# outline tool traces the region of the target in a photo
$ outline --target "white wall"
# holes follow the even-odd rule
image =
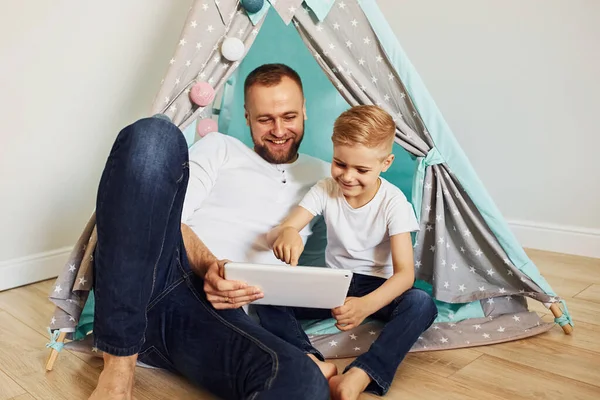
[[[418,71],[484,184],[524,245],[561,251],[600,256],[600,168],[597,155],[600,148],[600,23],[600,2],[591,0],[506,0],[501,2],[476,0],[377,0],[401,44]]]
[[[511,221],[525,221],[526,228],[515,228],[526,245],[580,253],[582,249],[564,245],[560,231],[566,227],[577,232],[588,230],[594,244],[600,235],[600,180],[594,152],[600,147],[598,116],[600,108],[600,51],[600,24],[595,23],[600,12],[600,2],[579,0],[508,0],[501,2],[474,0],[381,0],[377,1],[502,213]],[[146,116],[174,49],[191,0],[111,0],[82,2],[62,0],[49,2],[0,0],[0,201],[0,271],[38,265],[49,260],[57,267],[94,209],[96,186],[106,157],[118,129],[140,117]],[[543,226],[541,231],[532,230],[530,226]],[[43,278],[35,274],[27,279]]]
[[[16,264],[29,265],[56,255],[55,249],[61,254],[76,242],[82,228],[94,209],[97,184],[107,155],[119,129],[138,118],[147,116],[153,99],[178,40],[191,0],[134,0],[72,1],[0,0],[0,145],[0,270]]]

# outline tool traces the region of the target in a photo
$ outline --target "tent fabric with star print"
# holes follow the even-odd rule
[[[164,60],[166,72],[152,108],[152,114],[164,114],[183,131],[189,145],[200,139],[196,134],[196,124],[205,117],[217,120],[219,131],[236,137],[249,145],[251,140],[243,116],[243,82],[246,75],[258,65],[269,62],[282,62],[297,70],[303,79],[307,103],[306,133],[300,151],[330,161],[332,153],[330,134],[335,117],[351,105],[376,104],[388,111],[396,121],[395,163],[385,177],[400,188],[411,200],[421,228],[414,238],[416,285],[432,295],[438,307],[439,317],[414,345],[411,351],[439,350],[483,345],[524,338],[547,331],[557,323],[564,327],[573,325],[563,300],[555,293],[523,250],[484,187],[374,0],[265,0],[260,12],[251,14],[236,0],[198,0],[193,3],[171,59]],[[93,332],[93,255],[96,242],[95,217],[93,213],[49,297],[58,306],[50,321],[50,330],[65,332],[71,348],[89,349]],[[349,357],[365,352],[381,330],[380,322],[369,319],[348,333],[336,330],[333,320],[303,321],[304,328],[315,345],[327,357]],[[190,88],[199,81],[209,82],[219,94],[212,104],[200,108],[189,99]],[[528,308],[527,298],[550,307],[554,302],[561,305],[563,314],[548,324]],[[227,37],[239,38],[246,48],[242,59],[232,62],[223,57],[221,45]],[[323,265],[322,253],[323,241],[312,241],[315,252],[311,253],[308,245],[303,261],[305,265]]]

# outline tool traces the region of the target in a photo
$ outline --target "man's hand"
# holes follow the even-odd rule
[[[215,309],[232,309],[241,307],[263,297],[263,293],[256,287],[248,287],[246,283],[237,281],[233,281],[224,279],[224,266],[229,260],[219,260],[209,266],[204,277],[204,290],[207,296],[208,301],[212,304]]]
[[[354,328],[358,326],[363,322],[365,318],[374,313],[369,303],[366,299],[357,297],[347,297],[343,306],[338,307],[332,310],[332,316],[337,320],[336,327],[343,332]]]
[[[298,263],[298,260],[304,248],[304,244],[300,235],[296,229],[292,227],[285,227],[280,233],[273,245],[273,251],[275,256],[280,260],[295,267]]]

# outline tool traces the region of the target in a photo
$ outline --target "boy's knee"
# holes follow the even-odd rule
[[[411,288],[400,297],[395,300],[395,307],[391,315],[395,316],[406,311],[408,311],[413,316],[434,321],[438,314],[438,309],[432,297],[427,293],[421,289]]]
[[[424,316],[429,316],[432,320],[436,318],[438,313],[437,307],[433,299],[429,294],[424,291],[420,289],[412,288],[408,294],[410,301],[412,307],[418,308],[420,314]]]

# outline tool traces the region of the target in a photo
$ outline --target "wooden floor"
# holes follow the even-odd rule
[[[555,292],[566,299],[569,310],[575,322],[573,335],[565,335],[558,325],[545,334],[519,341],[467,349],[409,354],[398,370],[395,380],[386,398],[391,399],[573,399],[600,399],[600,260],[535,251],[527,251]],[[0,400],[63,399],[86,399],[93,390],[103,364],[99,359],[65,351],[61,352],[54,370],[48,374],[43,369],[48,352],[46,348],[48,319],[54,308],[46,297],[54,280],[50,280],[0,293]],[[136,377],[135,399],[215,399],[209,395],[192,387],[179,378],[160,371],[139,368]],[[540,303],[532,303],[532,309],[544,315],[544,319],[551,321],[552,315]],[[338,367],[344,367],[351,360],[337,360]],[[378,398],[371,395],[364,394],[361,399]]]

